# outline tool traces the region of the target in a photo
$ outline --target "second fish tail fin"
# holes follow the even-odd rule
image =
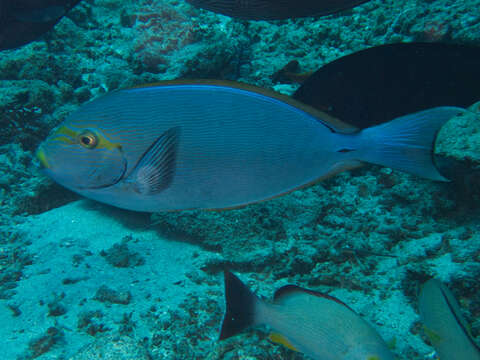
[[[256,324],[256,307],[261,301],[239,278],[229,271],[225,269],[224,276],[226,309],[220,333],[219,340],[225,339],[235,335],[247,328]]]
[[[439,130],[450,119],[465,112],[465,109],[457,107],[437,107],[397,118],[386,123],[363,130],[359,135],[362,145],[361,160],[367,162],[389,167],[414,174],[429,179],[443,181],[449,181],[439,171],[434,163],[434,145]]]

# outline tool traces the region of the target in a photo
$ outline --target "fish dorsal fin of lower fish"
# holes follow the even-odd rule
[[[146,88],[164,86],[177,86],[186,85],[184,86],[199,85],[222,86],[248,91],[272,98],[288,104],[311,115],[335,132],[346,133],[355,133],[360,130],[356,127],[344,122],[316,108],[306,104],[289,96],[279,93],[275,91],[244,83],[240,82],[224,80],[204,79],[181,79],[177,80],[169,80],[160,82],[134,86],[133,89],[142,88]]]
[[[290,350],[297,351],[298,353],[299,350],[295,348],[292,344],[286,337],[281,334],[273,332],[269,335],[269,340],[275,343],[281,344],[282,345],[290,349]]]
[[[180,132],[180,127],[174,127],[164,132],[145,152],[135,167],[133,171],[128,177],[127,182],[132,183],[136,192],[145,195],[149,195],[158,194],[169,186],[173,179],[175,171],[177,154]]]
[[[350,310],[354,312],[349,306],[337,298],[323,293],[312,290],[307,289],[294,285],[289,284],[282,287],[277,290],[274,294],[274,303],[278,303],[290,296],[300,293],[308,294],[308,295],[320,297],[325,299],[333,301],[339,304],[344,306]]]

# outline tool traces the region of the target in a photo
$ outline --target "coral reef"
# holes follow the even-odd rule
[[[390,42],[420,40],[480,44],[480,18],[471,12],[479,6],[478,0],[396,1],[373,0],[351,10],[327,17],[265,22],[235,20],[195,8],[180,0],[84,0],[44,37],[21,48],[2,52],[0,59],[0,304],[1,337],[9,344],[4,354],[5,359],[180,359],[303,359],[302,355],[269,343],[266,333],[258,329],[220,343],[216,341],[223,310],[223,292],[220,271],[227,267],[240,274],[254,292],[269,297],[276,288],[291,282],[339,297],[369,321],[386,340],[396,344],[393,350],[400,359],[424,360],[433,350],[423,337],[416,307],[417,287],[428,278],[437,277],[448,284],[464,310],[475,337],[480,336],[480,295],[478,282],[480,258],[478,170],[479,166],[478,115],[471,114],[453,120],[440,132],[436,152],[454,181],[447,183],[436,183],[380,167],[366,166],[274,200],[231,211],[136,214],[84,200],[44,178],[34,160],[35,149],[50,131],[81,104],[116,89],[165,79],[210,77],[243,81],[291,94],[298,85],[275,83],[270,76],[295,59],[301,72],[313,71],[335,58],[371,46]],[[478,103],[470,109],[478,114]]]

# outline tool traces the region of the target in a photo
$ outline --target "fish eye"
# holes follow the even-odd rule
[[[89,131],[83,131],[78,137],[79,143],[84,147],[88,149],[92,149],[96,147],[98,143],[98,141],[97,137],[93,132]]]

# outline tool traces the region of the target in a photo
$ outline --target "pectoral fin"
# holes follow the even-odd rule
[[[144,195],[152,195],[157,194],[169,187],[173,179],[175,173],[177,153],[179,140],[180,131],[180,127],[174,127],[164,132],[146,151],[141,158],[128,178],[128,182],[133,184],[135,191]]]

